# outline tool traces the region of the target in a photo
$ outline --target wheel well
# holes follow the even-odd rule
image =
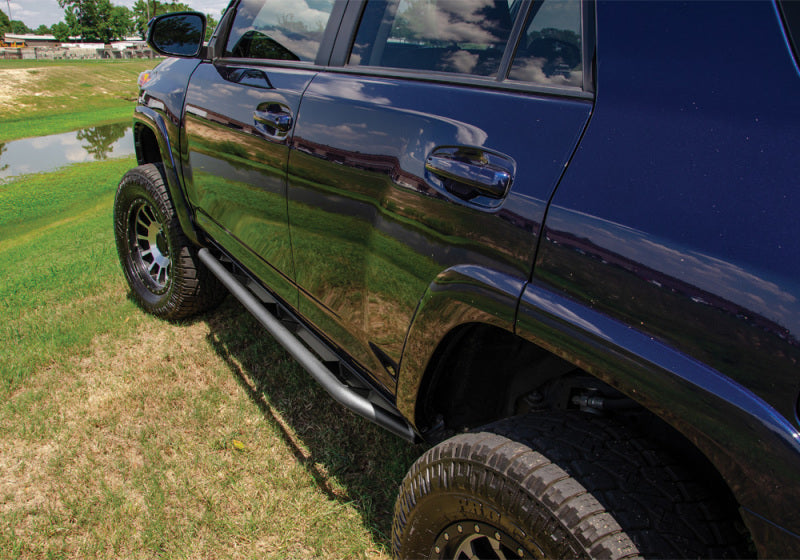
[[[500,328],[482,324],[466,324],[452,331],[439,345],[428,367],[419,392],[416,416],[417,427],[429,441],[436,442],[463,431],[516,415],[539,411],[577,409],[591,415],[610,416],[626,426],[653,441],[674,457],[679,457],[731,507],[738,507],[733,493],[711,461],[685,436],[655,414],[589,373],[536,345]]]
[[[141,165],[149,163],[161,163],[162,161],[159,145],[155,134],[150,128],[140,123],[136,123],[134,130],[134,137],[138,164]]]

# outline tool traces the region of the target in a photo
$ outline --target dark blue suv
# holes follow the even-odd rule
[[[138,166],[123,177],[115,201],[115,230],[120,259],[133,295],[147,311],[172,320],[210,309],[231,291],[337,401],[402,437],[436,444],[415,463],[399,490],[392,536],[393,553],[400,558],[659,557],[800,557],[800,191],[800,71],[800,2],[639,2],[560,0],[234,0],[206,45],[201,14],[170,14],[151,21],[148,41],[169,59],[142,77],[134,124]]]

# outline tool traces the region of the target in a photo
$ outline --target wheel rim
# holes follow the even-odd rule
[[[452,524],[439,534],[435,542],[431,556],[441,558],[452,558],[456,560],[505,560],[525,558],[543,558],[543,553],[533,554],[522,547],[519,542],[502,530],[482,522],[467,520]]]
[[[165,292],[170,282],[171,263],[168,240],[162,223],[158,218],[155,208],[148,201],[140,201],[133,206],[129,215],[129,240],[131,251],[132,263],[139,277],[151,291],[157,294]]]

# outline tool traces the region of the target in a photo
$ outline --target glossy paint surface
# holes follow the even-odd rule
[[[626,393],[670,423],[698,445],[736,490],[737,499],[742,506],[790,527],[796,527],[800,519],[797,509],[786,506],[800,499],[800,488],[797,484],[797,469],[800,452],[800,431],[769,404],[749,390],[723,374],[650,336],[601,312],[589,309],[580,302],[553,291],[537,282],[527,286],[522,298],[518,320],[518,332],[540,346],[580,366],[594,375]]]
[[[800,196],[797,182],[800,175],[800,80],[771,3],[627,3],[598,3],[598,91],[595,112],[579,148],[550,206],[534,275],[534,283],[581,303],[570,310],[571,323],[584,325],[590,337],[593,313],[612,318],[645,337],[627,351],[642,356],[656,344],[707,366],[740,389],[728,392],[686,367],[664,368],[672,374],[641,378],[627,388],[680,384],[682,397],[666,398],[666,402],[689,403],[714,410],[691,410],[695,429],[707,430],[715,446],[733,445],[728,434],[714,432],[733,419],[737,428],[727,427],[747,442],[737,442],[733,456],[743,461],[736,485],[747,479],[755,484],[739,494],[740,499],[751,500],[756,512],[800,534],[800,520],[796,514],[797,497],[758,496],[768,488],[797,491],[800,473],[797,449],[765,444],[763,431],[785,436],[795,431],[800,349]],[[742,406],[734,397],[740,391],[766,407],[744,408],[752,417],[728,409]],[[532,339],[535,326],[523,317],[540,306],[531,300],[521,315],[520,332]],[[715,393],[716,397],[693,395],[693,383]],[[665,412],[681,425],[678,410]],[[766,465],[758,455],[774,453]]]
[[[149,73],[149,79],[140,92],[134,115],[134,135],[137,146],[137,159],[139,164],[147,163],[147,154],[139,143],[144,131],[149,130],[156,139],[161,162],[165,165],[167,184],[174,201],[180,201],[176,206],[176,212],[182,227],[188,238],[194,242],[199,242],[195,230],[196,225],[193,220],[193,212],[187,201],[183,184],[183,159],[181,155],[181,145],[185,135],[185,129],[181,126],[183,109],[189,78],[200,62],[199,60],[171,58],[164,61]]]
[[[424,83],[349,75],[319,74],[306,91],[295,130],[289,166],[289,216],[297,282],[302,293],[300,311],[390,389],[393,385],[406,336],[419,302],[436,279],[448,269],[468,265],[480,267],[489,283],[494,274],[518,279],[517,293],[508,296],[512,305],[529,273],[539,228],[548,199],[582,131],[591,107],[589,103]],[[514,174],[509,192],[498,199],[466,193],[425,167],[431,153],[456,153],[445,147],[459,147],[464,168],[503,162]],[[513,319],[509,315],[504,326],[512,329]]]
[[[198,209],[198,224],[219,233],[214,238],[286,300],[296,306],[296,291],[292,283],[294,272],[286,206],[286,174],[289,152],[288,133],[275,127],[282,118],[291,123],[296,116],[301,95],[314,73],[300,70],[234,66],[204,63],[194,73],[187,93],[185,125],[188,149],[185,182],[190,202]]]

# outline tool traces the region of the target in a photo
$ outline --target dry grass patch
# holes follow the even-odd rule
[[[22,69],[0,69],[0,103],[5,105],[9,104],[13,104],[14,100],[19,96],[19,92],[24,90],[30,83],[40,79],[40,72],[47,72],[51,68],[44,68],[40,70]]]
[[[126,339],[98,336],[85,356],[41,370],[11,396],[0,414],[0,524],[0,548],[19,558],[103,556],[125,558],[177,557],[208,558],[293,557],[316,558],[387,557],[389,518],[394,491],[407,464],[417,451],[335,406],[294,363],[254,326],[238,305],[230,302],[206,320],[179,326],[144,317],[137,334]]]

